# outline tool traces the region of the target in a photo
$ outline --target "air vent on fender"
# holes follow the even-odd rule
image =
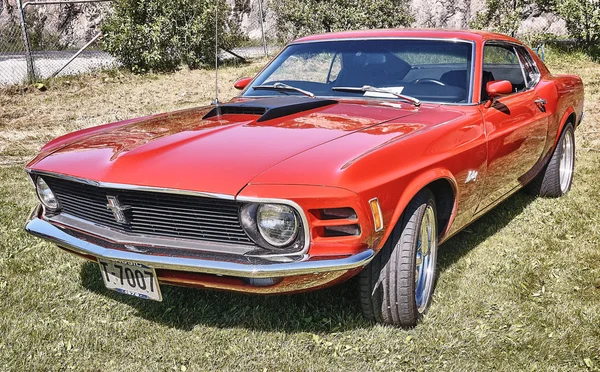
[[[204,116],[203,119],[214,117],[218,115],[236,114],[245,115],[261,115],[257,122],[270,120],[326,106],[332,105],[338,102],[334,100],[314,98],[294,97],[275,97],[273,98],[255,99],[243,102],[237,102],[225,104],[215,107]]]
[[[317,236],[327,238],[357,236],[361,236],[361,228],[358,222],[355,210],[349,207],[344,207],[340,208],[335,208],[313,209],[309,211],[314,218],[311,223],[314,227],[314,232]]]

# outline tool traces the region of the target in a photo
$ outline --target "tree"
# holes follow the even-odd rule
[[[572,38],[584,42],[586,47],[594,47],[600,39],[600,0],[486,0],[486,9],[478,13],[471,27],[482,29],[487,29],[503,33],[514,35],[517,31],[522,21],[537,11],[537,13],[548,12],[556,14],[565,21],[568,32]]]
[[[280,39],[286,41],[296,37],[309,34],[368,28],[368,29],[401,27],[409,25],[413,20],[409,10],[409,0],[274,0],[269,3],[276,15],[277,21],[277,34]]]
[[[555,8],[560,17],[566,21],[566,25],[570,35],[576,39],[585,43],[587,47],[591,47],[600,41],[600,0],[562,0],[556,2]]]
[[[523,19],[525,19],[531,7],[535,2],[534,0],[486,0],[486,7],[484,11],[478,12],[474,20],[470,25],[474,29],[484,29],[514,36],[516,33]]]
[[[218,13],[217,30],[219,34],[219,47],[228,47],[240,36],[234,23],[229,21],[231,10],[224,0],[115,0],[114,5],[114,13],[105,20],[102,27],[104,35],[104,48],[113,55],[126,67],[135,72],[160,71],[173,71],[183,64],[193,68],[198,68],[204,65],[213,65],[215,56],[215,4],[218,4]]]

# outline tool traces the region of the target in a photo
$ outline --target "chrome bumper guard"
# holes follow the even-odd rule
[[[25,226],[26,231],[33,235],[54,243],[63,248],[79,253],[109,260],[135,262],[159,269],[201,273],[248,278],[270,278],[313,274],[354,269],[368,264],[374,256],[374,251],[369,249],[354,255],[337,259],[289,262],[284,263],[261,260],[260,264],[232,262],[230,261],[180,257],[151,255],[124,250],[110,249],[87,241],[67,233],[62,229],[38,217],[40,208],[35,208]]]

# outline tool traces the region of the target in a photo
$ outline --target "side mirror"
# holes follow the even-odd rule
[[[242,90],[251,82],[252,78],[243,78],[235,82],[234,87],[239,90]]]
[[[484,107],[487,108],[491,107],[494,102],[497,98],[507,94],[511,94],[513,91],[512,83],[507,80],[499,80],[497,81],[491,81],[486,84],[486,90],[487,94],[490,99],[485,103]]]
[[[496,98],[503,95],[511,94],[513,91],[512,83],[507,80],[501,80],[499,81],[491,81],[486,84],[486,92],[490,98]]]

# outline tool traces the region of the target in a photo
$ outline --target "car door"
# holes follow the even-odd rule
[[[548,130],[548,117],[543,99],[536,88],[540,78],[539,71],[526,49],[520,46],[501,42],[488,42],[484,45],[483,76],[482,83],[492,80],[509,80],[513,86],[513,93],[499,98],[489,107],[480,104],[487,138],[488,152],[487,166],[483,196],[477,211],[481,211],[494,204],[522,184],[525,177],[542,158]]]

